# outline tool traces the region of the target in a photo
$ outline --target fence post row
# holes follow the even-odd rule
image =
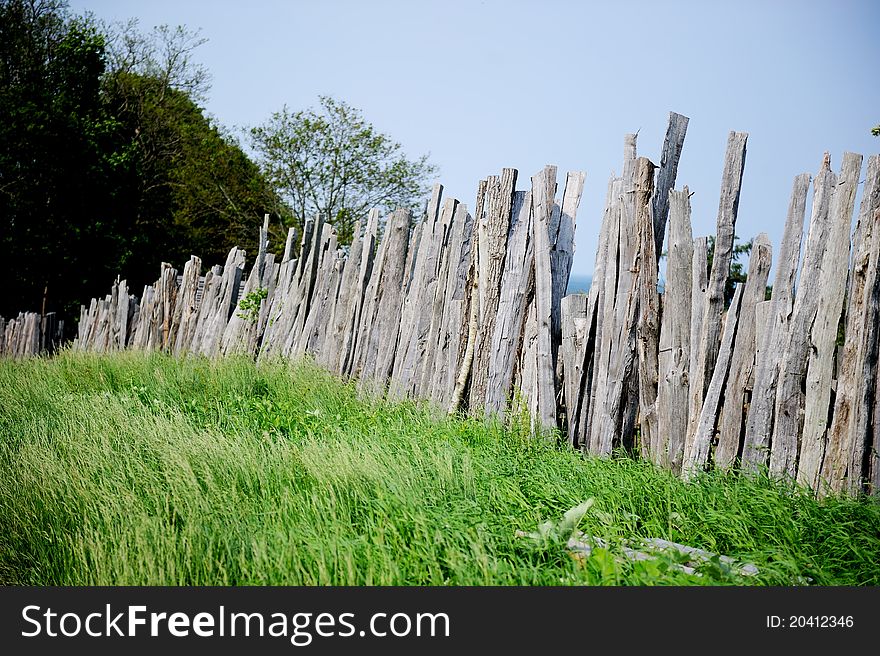
[[[528,410],[536,435],[552,438],[558,428],[573,448],[605,457],[619,447],[688,478],[708,468],[768,468],[772,476],[793,478],[819,493],[874,491],[880,486],[880,370],[880,155],[869,157],[855,229],[850,231],[863,157],[847,152],[836,175],[827,153],[814,180],[810,216],[804,233],[810,174],[795,177],[771,289],[767,287],[773,248],[764,232],[753,238],[747,280],[729,295],[735,229],[746,158],[747,133],[730,132],[723,167],[714,247],[706,236],[693,236],[688,186],[676,191],[677,172],[688,125],[688,118],[671,112],[658,166],[637,152],[636,134],[625,136],[623,171],[609,180],[589,294],[565,295],[574,255],[576,217],[584,184],[584,172],[567,173],[560,194],[556,167],[548,165],[531,177],[529,190],[517,190],[518,171],[509,168],[480,182],[473,211],[435,185],[425,215],[414,224],[410,210],[397,209],[386,220],[381,240],[378,209],[357,223],[349,249],[340,248],[335,229],[320,216],[306,220],[300,236],[289,230],[280,261],[269,251],[267,219],[260,230],[257,256],[246,273],[244,250],[231,248],[224,264],[205,270],[194,255],[181,272],[162,262],[159,279],[136,297],[118,277],[107,296],[82,307],[73,350],[102,353],[130,349],[209,356],[248,354],[257,359],[307,356],[333,373],[356,379],[363,392],[431,401],[441,408],[506,420],[512,411]],[[56,350],[64,329],[54,314],[27,313],[0,322],[0,354],[17,358]],[[664,277],[659,265],[666,241]]]

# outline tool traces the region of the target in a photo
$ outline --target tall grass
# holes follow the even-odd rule
[[[762,478],[709,474],[687,484],[646,464],[625,458],[595,459],[529,439],[525,430],[442,416],[425,405],[360,399],[354,389],[307,364],[255,364],[243,359],[212,361],[128,353],[104,357],[66,353],[55,358],[0,362],[0,583],[47,585],[114,584],[414,584],[424,585],[539,584],[880,584],[880,506],[874,500],[815,499],[805,491]],[[678,571],[670,558],[636,563],[620,558],[617,544],[642,537],[666,538],[756,564],[760,574],[745,579],[715,562],[694,576]],[[596,500],[578,527],[610,543],[585,560],[570,557],[562,539],[537,542],[513,537],[516,530],[529,531],[591,497]]]

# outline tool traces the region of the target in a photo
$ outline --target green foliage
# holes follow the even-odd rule
[[[725,287],[725,306],[729,305],[733,298],[736,284],[744,284],[747,279],[747,271],[744,265],[740,260],[743,255],[748,256],[752,248],[752,240],[742,243],[739,242],[739,237],[735,234],[732,250],[732,256],[729,275]],[[709,236],[707,249],[708,253],[707,260],[707,274],[711,275],[712,266],[714,257],[715,245],[715,236]]]
[[[238,303],[239,312],[237,314],[238,317],[253,323],[257,322],[262,301],[268,297],[268,288],[259,287],[245,295]]]
[[[90,252],[108,246],[106,218],[95,212],[94,199],[103,195],[103,145],[111,124],[103,113],[98,95],[101,75],[104,71],[104,38],[89,19],[70,17],[63,2],[6,0],[0,3],[0,253],[0,274],[4,291],[0,298],[0,315],[9,315],[25,309],[39,309],[46,288],[52,299],[72,299],[86,280],[111,278],[103,263],[90,258]]]
[[[880,136],[880,125],[877,125],[871,129],[871,132],[873,136]]]
[[[45,295],[48,309],[60,312],[72,329],[81,304],[101,293],[118,273],[134,288],[156,280],[160,259],[180,266],[194,252],[208,261],[221,261],[234,244],[255,252],[257,230],[266,211],[284,221],[287,209],[234,139],[207,118],[198,103],[208,91],[208,73],[194,62],[193,51],[205,40],[183,28],[158,27],[147,35],[138,33],[136,22],[114,30],[71,14],[61,0],[1,0],[0,5],[0,252],[0,277],[4,282],[4,293],[0,298],[0,316],[14,315],[21,310],[40,310]]]
[[[270,361],[256,365],[249,358],[214,360],[131,353],[103,357],[69,352],[50,360],[0,361],[0,582],[37,585],[149,584],[196,585],[294,584],[527,585],[637,584],[880,585],[880,504],[871,499],[817,498],[802,488],[783,485],[761,476],[707,473],[686,484],[670,474],[626,457],[592,458],[508,431],[496,423],[450,417],[419,404],[362,399],[353,383],[343,383],[309,365]],[[756,564],[758,576],[739,578],[720,561],[702,566],[699,577],[678,570],[675,556],[637,563],[621,557],[622,547],[653,536]],[[571,526],[607,544],[584,559],[573,558],[561,541]],[[515,537],[516,531],[530,532],[547,521],[559,539],[533,541]],[[592,497],[592,507],[558,522],[572,508]]]
[[[391,210],[397,207],[416,208],[427,192],[426,184],[437,171],[425,155],[412,161],[406,158],[399,143],[379,132],[363,118],[361,111],[331,97],[320,96],[320,108],[291,112],[286,106],[263,124],[249,130],[251,143],[263,171],[275,190],[291,207],[298,229],[305,218],[319,214],[336,227],[341,243],[350,243],[355,223],[375,207]]]

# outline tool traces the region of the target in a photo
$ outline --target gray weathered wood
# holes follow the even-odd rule
[[[529,279],[534,265],[531,192],[515,192],[513,200],[509,240],[506,252],[498,305],[488,365],[488,382],[484,409],[487,414],[503,414],[512,390],[515,364],[521,347],[528,299],[527,295]]]
[[[561,302],[561,322],[562,338],[560,352],[563,365],[563,384],[564,400],[567,416],[567,428],[569,441],[573,446],[577,447],[577,434],[576,411],[582,391],[580,386],[584,359],[583,351],[589,327],[587,319],[588,299],[587,294],[572,294],[564,297]]]
[[[662,464],[676,472],[680,472],[684,443],[688,428],[689,382],[692,292],[693,242],[691,222],[690,193],[686,185],[683,191],[669,191],[669,251],[664,290],[658,361],[659,370],[657,407],[658,413],[658,434],[661,440]]]
[[[880,282],[877,277],[880,264],[880,155],[869,158],[864,190],[853,242],[853,256],[848,285],[844,344],[838,354],[837,390],[832,421],[828,435],[828,446],[822,468],[822,478],[833,492],[845,491],[853,494],[861,491],[864,460],[867,446],[872,444],[871,428],[877,376],[878,325],[880,321]],[[841,203],[848,202],[852,187],[842,189],[839,184],[834,194],[842,193]]]
[[[421,360],[417,365],[414,380],[414,395],[423,398],[432,398],[432,393],[439,342],[439,337],[443,330],[444,315],[449,298],[448,293],[448,282],[453,258],[449,255],[456,247],[460,248],[461,227],[456,224],[458,201],[453,198],[447,198],[443,203],[440,220],[444,227],[438,250],[437,274],[431,294],[429,311],[430,321],[427,330],[423,336],[424,344]]]
[[[608,246],[611,229],[610,213],[605,210],[601,224],[594,265],[594,273],[588,295],[586,324],[587,328],[580,366],[580,379],[577,383],[576,407],[567,409],[569,420],[575,427],[570,429],[573,446],[580,449],[590,449],[591,415],[594,409],[594,402],[596,391],[596,371],[599,346],[602,340],[602,329],[606,260],[610,259]],[[606,199],[606,208],[610,205],[613,179],[609,181]]]
[[[532,190],[535,290],[535,302],[537,325],[537,344],[536,393],[538,413],[535,419],[541,429],[555,428],[557,424],[556,391],[556,378],[555,374],[556,352],[552,338],[552,305],[553,301],[550,234],[557,173],[556,166],[547,166],[532,178]]]
[[[422,229],[422,234],[413,273],[413,281],[405,300],[402,315],[398,351],[389,388],[389,394],[399,397],[415,395],[419,386],[433,310],[433,302],[436,291],[443,246],[452,216],[451,212],[441,212],[441,202],[442,186],[438,184],[434,188]]]
[[[716,365],[704,399],[696,430],[693,436],[686,442],[682,471],[683,477],[689,478],[703,469],[706,465],[715,430],[721,398],[728,378],[730,362],[733,352],[733,343],[737,330],[743,290],[743,284],[737,284],[733,299],[723,322],[723,332]]]
[[[816,290],[823,257],[826,249],[831,225],[829,212],[830,202],[836,182],[836,175],[830,171],[830,159],[826,153],[821,168],[814,181],[814,190],[810,222],[792,311],[791,324],[787,341],[782,353],[775,402],[773,432],[771,443],[782,443],[797,444],[802,433],[805,396],[804,391],[807,366],[810,348],[810,330],[815,320],[819,299]]]
[[[659,370],[658,358],[660,323],[660,303],[658,293],[658,258],[655,250],[654,227],[651,202],[654,190],[654,174],[655,166],[648,158],[640,157],[637,161],[635,177],[635,205],[639,254],[636,260],[639,310],[637,329],[638,379],[638,391],[640,415],[640,453],[644,459],[659,463],[660,445],[656,405]]]
[[[728,139],[720,195],[713,258],[706,291],[701,335],[697,345],[697,366],[690,383],[695,399],[697,394],[703,395],[711,379],[721,339],[721,320],[725,302],[725,289],[729,275],[742,179],[745,163],[747,133],[730,132]]]
[[[472,250],[474,235],[474,221],[464,204],[459,203],[456,207],[453,219],[453,232],[447,256],[449,264],[447,268],[445,284],[446,288],[444,306],[441,318],[434,359],[430,398],[442,407],[448,407],[451,403],[460,361],[463,327],[469,312],[467,302],[469,291],[467,284],[467,278],[472,256]]]
[[[361,382],[367,390],[376,391],[384,388],[393,366],[400,323],[400,310],[402,305],[404,277],[408,251],[411,214],[410,210],[398,209],[393,212],[386,226],[382,260],[373,272],[376,282],[374,299],[369,308],[370,317],[365,314],[363,324],[366,329],[364,334],[365,344],[359,363]]]
[[[700,347],[706,310],[708,279],[708,237],[702,236],[694,239],[692,267],[692,283],[690,348],[689,375],[688,431],[680,444],[680,451],[670,451],[670,458],[676,472],[680,472],[680,465],[683,454],[684,442],[696,429],[702,405],[703,393],[702,384],[695,385],[693,381],[702,380],[698,372],[701,366]]]
[[[759,466],[766,463],[769,455],[769,441],[772,434],[775,399],[782,353],[788,340],[793,302],[793,292],[802,239],[806,200],[810,177],[807,173],[797,176],[794,180],[779,257],[776,261],[776,269],[771,297],[770,314],[761,346],[762,356],[757,362],[754,384],[743,443],[742,463],[748,470],[754,470]]]
[[[624,179],[615,177],[610,183],[609,194],[603,226],[607,221],[608,233],[604,269],[597,299],[597,343],[598,351],[595,362],[588,421],[590,430],[588,452],[598,455],[609,455],[614,434],[606,434],[601,428],[603,421],[607,427],[617,421],[611,415],[611,408],[608,401],[612,362],[612,352],[618,345],[620,331],[617,320],[617,305],[623,302],[624,294],[618,294],[618,286],[628,273],[629,261],[625,265],[623,259],[629,252],[629,241],[623,233],[624,214],[622,202]]]
[[[655,253],[662,253],[662,249],[669,212],[669,192],[674,188],[681,154],[683,147],[689,119],[685,116],[670,111],[666,134],[664,140],[652,203],[655,241]]]
[[[480,286],[481,310],[477,330],[469,394],[469,403],[474,410],[484,411],[487,398],[492,343],[501,295],[502,280],[506,258],[515,188],[518,173],[516,169],[507,168],[502,170],[501,177],[490,176],[486,192],[486,205],[484,229],[480,236],[481,240],[480,256],[486,259],[481,269]]]
[[[772,247],[767,233],[761,233],[753,239],[746,282],[743,289],[736,336],[727,383],[724,393],[724,401],[718,425],[718,442],[714,454],[715,467],[725,469],[730,468],[740,453],[747,390],[755,363],[755,312],[757,304],[764,301],[768,276],[772,263]]]
[[[804,470],[801,477],[816,489],[822,489],[815,477],[820,470],[826,449],[829,408],[831,397],[835,347],[845,294],[850,253],[850,229],[862,157],[851,153],[845,153],[829,211],[831,223],[828,241],[814,292],[818,298],[818,305],[810,336],[810,355],[807,368],[803,434],[801,438],[802,452],[807,451],[806,458],[801,458],[800,463]],[[795,464],[798,460],[797,442],[783,441],[773,445],[770,464],[771,474],[795,476]],[[838,393],[845,392],[838,387]]]

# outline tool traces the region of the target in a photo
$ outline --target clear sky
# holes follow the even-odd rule
[[[880,153],[880,140],[869,133],[880,121],[880,0],[687,2],[677,0],[612,2],[464,0],[354,1],[208,0],[71,0],[71,9],[108,21],[138,18],[144,30],[161,23],[199,28],[208,41],[196,54],[212,73],[212,88],[205,108],[222,124],[231,128],[259,124],[286,104],[294,110],[314,105],[321,94],[331,95],[363,110],[366,119],[401,143],[411,157],[429,152],[447,193],[472,207],[478,180],[507,166],[519,169],[519,188],[528,188],[530,176],[546,164],[557,164],[561,188],[566,170],[584,170],[588,174],[579,213],[573,274],[591,274],[608,177],[621,167],[624,133],[639,131],[639,152],[657,163],[670,109],[691,118],[676,187],[690,186],[695,235],[714,233],[724,149],[730,129],[750,133],[737,231],[742,240],[766,230],[777,251],[794,175],[817,171],[826,149],[837,171],[844,151]]]

